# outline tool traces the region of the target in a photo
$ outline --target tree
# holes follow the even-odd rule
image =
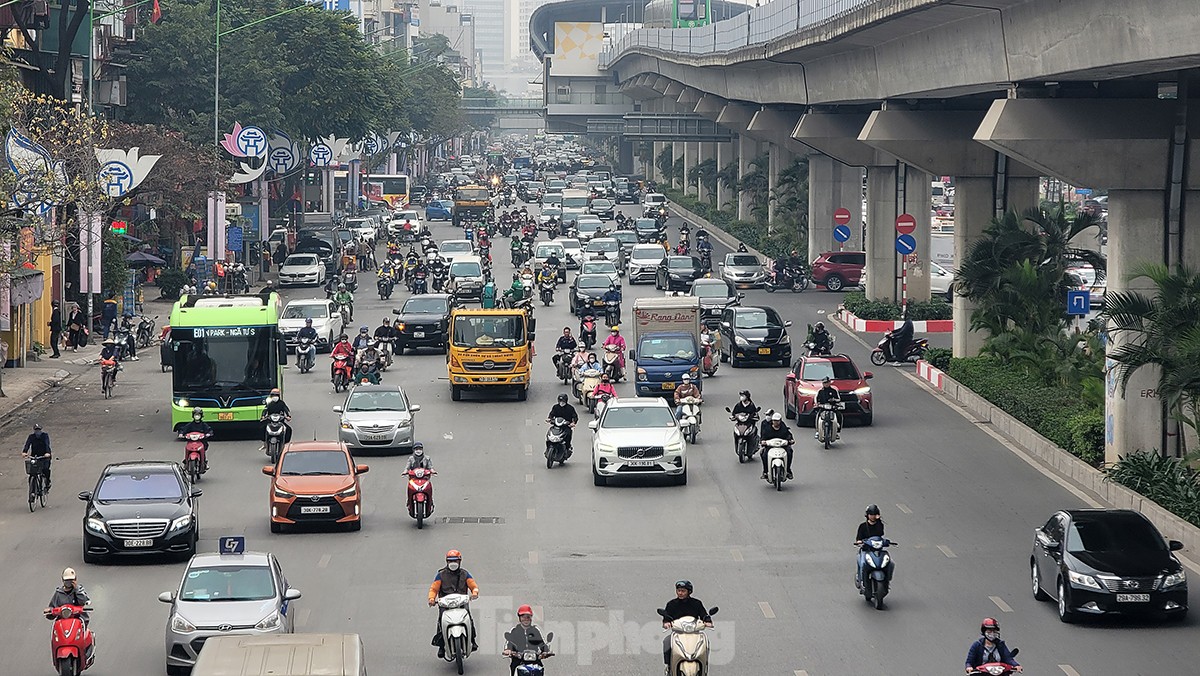
[[[662,176],[662,180],[665,184],[669,185],[673,183],[673,173],[674,169],[673,148],[672,144],[666,144],[662,151],[658,155],[655,159],[655,165]]]
[[[27,6],[11,10],[13,20],[29,48],[37,73],[33,79],[33,92],[61,100],[67,100],[69,92],[66,78],[71,71],[71,52],[82,24],[88,19],[91,8],[91,0],[72,0],[60,0],[60,7],[49,15],[35,15],[29,6],[35,3],[23,3]],[[57,20],[56,48],[51,56],[42,50],[50,33],[47,29],[51,20]]]
[[[208,195],[213,188],[212,178],[216,177],[218,190],[225,189],[226,177],[232,175],[233,168],[229,163],[212,152],[211,146],[205,147],[189,141],[183,133],[160,125],[138,125],[122,122],[115,122],[110,125],[109,146],[122,149],[138,147],[141,155],[162,155],[142,184],[126,197],[155,192],[162,197],[157,206],[161,217],[173,217],[189,221],[204,216]]]
[[[757,222],[762,225],[766,225],[768,217],[768,203],[770,198],[768,169],[769,165],[769,156],[766,152],[752,159],[749,163],[751,169],[739,180],[738,190],[749,195],[751,204],[751,213]]]
[[[730,194],[735,196],[733,203],[736,204],[736,195],[739,189],[739,167],[738,163],[735,159],[726,165],[717,172],[717,180],[721,186],[725,188]],[[725,205],[716,205],[720,208],[724,208]]]
[[[783,230],[793,233],[798,241],[803,242],[807,241],[808,223],[808,161],[806,155],[795,159],[791,165],[778,173],[775,189],[771,195],[776,207],[775,211],[776,223],[772,223],[773,229]]]
[[[715,206],[716,202],[717,169],[716,160],[711,158],[698,163],[688,171],[687,179],[689,186],[703,187],[707,191],[709,202]]]

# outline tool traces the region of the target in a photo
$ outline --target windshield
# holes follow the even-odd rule
[[[535,257],[540,259],[549,258],[552,254],[556,256],[561,257],[564,251],[561,246],[549,245],[541,245],[536,248]]]
[[[693,295],[703,298],[729,298],[731,295],[725,284],[693,284]]]
[[[657,230],[658,226],[656,220],[652,219],[638,219],[635,223],[635,229],[640,230]]]
[[[664,250],[660,247],[656,247],[653,249],[635,249],[631,252],[631,256],[633,259],[644,260],[652,260],[661,261],[664,256]]]
[[[617,272],[615,265],[611,262],[603,261],[589,262],[584,264],[581,273],[586,274],[608,274]]]
[[[315,265],[317,262],[317,257],[313,255],[292,255],[287,258],[284,263],[285,266],[306,266]]]
[[[678,336],[658,337],[644,339],[639,345],[637,353],[637,361],[655,360],[662,361],[689,361],[695,358],[696,354],[694,341],[690,337]]]
[[[473,252],[473,245],[471,242],[463,241],[447,241],[442,243],[441,250],[444,253],[452,253]]]
[[[592,208],[606,209],[613,206],[609,200],[605,199],[597,199],[592,202]]]
[[[351,229],[356,228],[374,228],[373,224],[369,219],[361,218],[354,219],[348,219],[346,222],[346,227]]]
[[[407,410],[407,403],[403,394],[399,390],[391,391],[360,391],[356,390],[350,396],[345,407],[346,412],[397,411]]]
[[[624,230],[613,232],[612,237],[622,244],[637,244],[637,235],[631,231]]]
[[[759,260],[755,255],[737,254],[732,254],[727,257],[727,265],[734,266],[757,266],[761,264]]]
[[[328,317],[328,306],[324,304],[289,304],[282,315],[282,319],[304,319],[311,318],[316,319]]]
[[[1167,547],[1161,536],[1138,514],[1120,514],[1108,513],[1101,519],[1093,519],[1082,515],[1074,520],[1068,533],[1066,547],[1069,552],[1133,552],[1166,551]]]
[[[607,239],[605,240],[594,240],[589,243],[586,249],[589,252],[616,252],[620,247],[620,242],[614,239]]]
[[[305,450],[307,451],[291,451],[283,454],[279,475],[284,476],[349,475],[349,465],[344,452],[340,451]]]
[[[448,304],[446,299],[413,297],[406,301],[402,308],[402,313],[411,314],[445,314],[448,309]]]
[[[589,221],[581,220],[577,222],[577,229],[581,232],[595,232],[601,228],[601,223],[598,221]]]
[[[612,284],[612,280],[606,276],[598,276],[580,277],[577,282],[577,288],[589,289],[606,288]]]
[[[449,271],[450,277],[482,277],[482,272],[480,264],[474,261],[459,261],[451,264]]]
[[[512,347],[525,345],[524,323],[521,316],[459,316],[454,319],[453,336],[454,345],[464,347]]]
[[[772,310],[757,310],[744,311],[735,313],[734,323],[736,328],[751,329],[774,328],[782,326],[782,323]]]
[[[852,363],[844,361],[829,362],[824,360],[817,362],[809,362],[804,365],[801,379],[805,381],[813,381],[818,382],[829,376],[832,380],[860,380],[859,372]]]
[[[555,207],[544,207],[541,212],[542,215],[548,217],[560,217],[562,214],[562,209]]]
[[[582,209],[588,207],[588,197],[584,196],[577,197],[573,196],[571,197],[564,197],[562,200],[562,204],[563,208],[569,208]]]
[[[370,177],[371,183],[382,183],[382,193],[385,195],[402,195],[408,193],[408,177],[392,177],[388,178]]]
[[[456,200],[463,201],[486,201],[490,199],[490,191],[486,188],[459,188],[456,192]]]
[[[185,577],[179,596],[180,600],[200,602],[245,601],[259,601],[274,598],[276,594],[275,584],[269,568],[265,566],[248,566],[225,566],[189,569]]]
[[[153,500],[181,501],[183,497],[183,489],[174,473],[159,472],[134,474],[130,473],[115,473],[104,476],[94,496],[95,500],[103,502]]]
[[[277,384],[276,348],[273,336],[274,327],[218,327],[172,330],[171,336],[174,347],[173,368],[173,382],[175,394],[210,393],[248,393],[264,394]]]
[[[603,418],[601,427],[607,429],[621,429],[661,427],[675,427],[676,421],[670,409],[661,406],[629,407],[609,408]]]
[[[694,266],[692,259],[689,257],[673,257],[668,260],[668,267],[672,269],[692,269]]]

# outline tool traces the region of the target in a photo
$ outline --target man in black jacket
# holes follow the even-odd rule
[[[776,412],[771,415],[769,424],[765,425],[761,431],[761,443],[774,439],[784,439],[788,441],[787,450],[787,480],[793,479],[792,467],[794,438],[790,430],[782,423],[783,417],[780,413]],[[761,454],[763,469],[762,479],[766,480],[768,476],[768,453],[764,450]]]
[[[872,504],[865,509],[865,521],[859,524],[856,534],[855,545],[861,546],[863,542],[873,537],[884,537],[884,524],[881,519],[879,506]],[[865,557],[865,553],[860,549],[858,557],[856,582],[861,594],[862,588],[862,576]]]
[[[683,617],[694,617],[704,622],[707,627],[713,627],[712,619],[703,603],[698,599],[692,597],[693,585],[689,580],[680,580],[675,583],[676,597],[668,602],[664,607],[663,627],[669,630],[673,621]],[[671,652],[670,644],[672,635],[668,633],[663,642],[664,662],[669,667]]]
[[[62,316],[59,300],[54,300],[52,303],[52,312],[48,324],[50,331],[50,341],[53,352],[50,358],[60,358],[59,342],[61,342],[62,326]]]
[[[553,406],[548,415],[547,421],[553,421],[554,418],[560,417],[566,420],[569,424],[564,430],[566,449],[566,457],[570,457],[572,450],[571,443],[573,434],[572,431],[579,419],[576,409],[568,403],[568,394],[560,394],[557,399],[557,403]]]
[[[816,394],[815,401],[817,405],[829,403],[839,406],[835,412],[836,422],[835,439],[840,437],[840,431],[843,422],[841,408],[841,396],[839,391],[833,386],[830,377],[825,377],[822,381],[822,387]]]

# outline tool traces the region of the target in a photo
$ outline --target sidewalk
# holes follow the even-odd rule
[[[5,396],[0,399],[0,423],[22,407],[33,402],[36,398],[49,390],[60,386],[89,369],[98,361],[101,345],[88,345],[77,352],[63,350],[59,359],[52,359],[46,354],[37,361],[27,360],[25,368],[7,368],[2,370],[2,389]]]

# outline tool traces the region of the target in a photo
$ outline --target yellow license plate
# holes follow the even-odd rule
[[[234,416],[233,412],[219,412],[217,417],[218,421],[234,421]]]
[[[764,347],[762,348],[758,348],[758,354],[763,355],[767,355],[771,354],[771,348],[768,348]]]
[[[665,390],[672,390],[676,387],[675,383],[671,382],[664,382],[661,387]]]

